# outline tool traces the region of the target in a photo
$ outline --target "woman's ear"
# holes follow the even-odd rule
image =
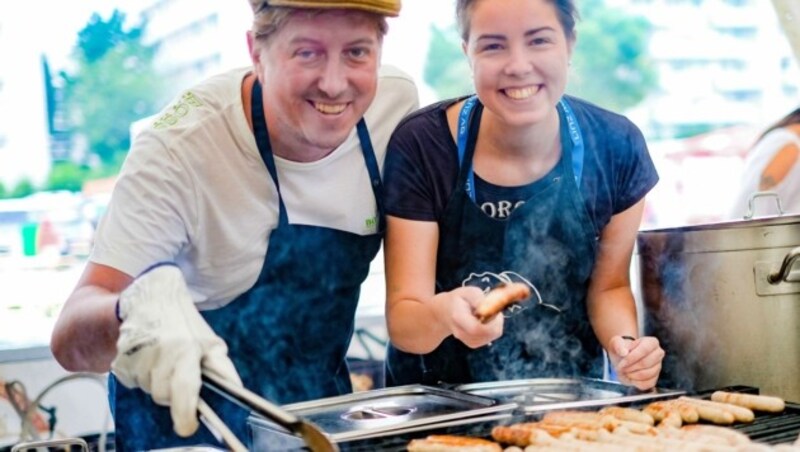
[[[462,41],[462,46],[461,44],[462,51],[466,57],[470,68],[472,68],[472,62],[470,56],[468,52],[468,45],[466,41]]]
[[[573,56],[574,49],[577,41],[577,31],[573,31],[573,33],[572,37],[568,39],[568,55],[569,61],[571,61]]]

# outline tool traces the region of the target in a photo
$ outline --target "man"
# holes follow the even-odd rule
[[[135,142],[122,170],[111,203],[97,231],[90,261],[55,325],[51,346],[57,359],[66,369],[104,372],[111,368],[110,398],[115,417],[117,445],[120,451],[218,443],[205,427],[198,428],[197,411],[201,367],[281,404],[347,393],[351,390],[345,356],[352,332],[359,288],[380,245],[383,228],[380,167],[390,133],[403,116],[417,107],[416,90],[407,75],[386,68],[379,77],[382,38],[387,29],[385,17],[399,14],[400,0],[309,1],[305,0],[251,0],[255,22],[247,37],[253,67],[235,70],[209,79],[179,96]],[[241,439],[245,437],[247,412],[210,393],[202,395]]]

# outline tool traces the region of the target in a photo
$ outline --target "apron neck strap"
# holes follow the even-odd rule
[[[279,208],[279,225],[288,225],[288,217],[280,189],[277,170],[269,136],[263,105],[262,88],[257,78],[252,86],[250,107],[256,143],[262,158],[275,185],[278,196]],[[357,130],[362,152],[370,178],[372,190],[376,200],[378,215],[378,231],[382,231],[385,223],[385,210],[383,202],[383,187],[380,175],[380,171],[365,120],[361,118],[357,124]]]
[[[462,106],[459,114],[457,140],[458,157],[460,169],[459,181],[463,181],[465,192],[475,202],[474,181],[474,173],[472,169],[472,160],[483,108],[475,94],[466,100]],[[567,131],[571,142],[571,168],[577,185],[580,186],[584,161],[585,147],[580,126],[573,112],[566,99],[562,98],[556,106],[565,119]]]

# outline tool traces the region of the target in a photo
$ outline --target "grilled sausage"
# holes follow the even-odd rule
[[[614,406],[602,408],[599,412],[602,414],[610,415],[620,420],[650,425],[651,426],[655,424],[653,417],[649,414],[637,409]]]
[[[719,391],[715,391],[711,396],[711,400],[717,402],[728,403],[745,407],[753,410],[771,412],[782,412],[785,408],[785,401],[779,397],[757,395]]]
[[[501,446],[494,442],[482,439],[463,436],[445,435],[431,435],[424,439],[416,439],[411,441],[406,449],[410,452],[441,452],[450,451],[473,452],[502,452]]]
[[[745,407],[728,403],[717,402],[683,396],[678,399],[691,404],[714,407],[731,413],[737,422],[748,423],[753,422],[755,417],[753,411]]]
[[[659,427],[671,427],[680,428],[683,423],[683,419],[676,406],[668,404],[665,402],[652,402],[644,408],[644,412],[651,415],[655,421],[659,422]]]
[[[746,445],[751,443],[750,438],[746,435],[733,429],[708,425],[692,425],[684,426],[681,430],[684,435],[684,439],[691,440],[696,438],[709,437],[717,438],[725,444],[732,446]]]
[[[504,309],[514,303],[527,299],[532,294],[529,286],[523,283],[510,283],[500,285],[488,292],[475,309],[474,314],[482,323],[487,323]]]

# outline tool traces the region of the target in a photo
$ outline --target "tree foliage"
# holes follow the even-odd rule
[[[64,102],[73,131],[85,137],[90,155],[96,156],[102,165],[113,165],[127,150],[130,144],[129,128],[131,123],[155,112],[160,94],[160,81],[153,66],[156,48],[142,42],[145,24],[125,30],[125,14],[115,9],[107,21],[95,13],[80,33],[72,55],[77,68],[72,73],[62,71],[61,76],[64,82]]]
[[[65,190],[73,192],[77,192],[81,191],[83,183],[87,176],[88,172],[87,168],[72,162],[56,162],[52,167],[44,188],[52,191]]]
[[[11,198],[20,198],[28,196],[32,194],[36,191],[35,187],[31,180],[27,178],[23,178],[17,182],[8,197]]]
[[[578,25],[578,38],[572,61],[572,70],[567,92],[586,99],[615,111],[623,111],[638,104],[657,86],[657,75],[648,58],[648,50],[650,23],[642,17],[625,15],[622,11],[605,7],[602,0],[584,0],[581,4],[584,18]]]
[[[602,0],[584,0],[580,3],[582,17],[576,26],[578,38],[573,57],[567,93],[578,96],[615,111],[623,111],[638,104],[657,84],[655,70],[649,65],[647,51],[650,25],[644,18],[632,16],[605,6]],[[433,25],[424,71],[424,80],[441,99],[474,92],[469,65],[461,49],[461,40],[454,25],[441,28]]]
[[[431,37],[423,73],[423,79],[436,93],[441,99],[455,97],[474,92],[470,68],[461,48],[461,40],[454,26],[441,28],[431,24]]]

